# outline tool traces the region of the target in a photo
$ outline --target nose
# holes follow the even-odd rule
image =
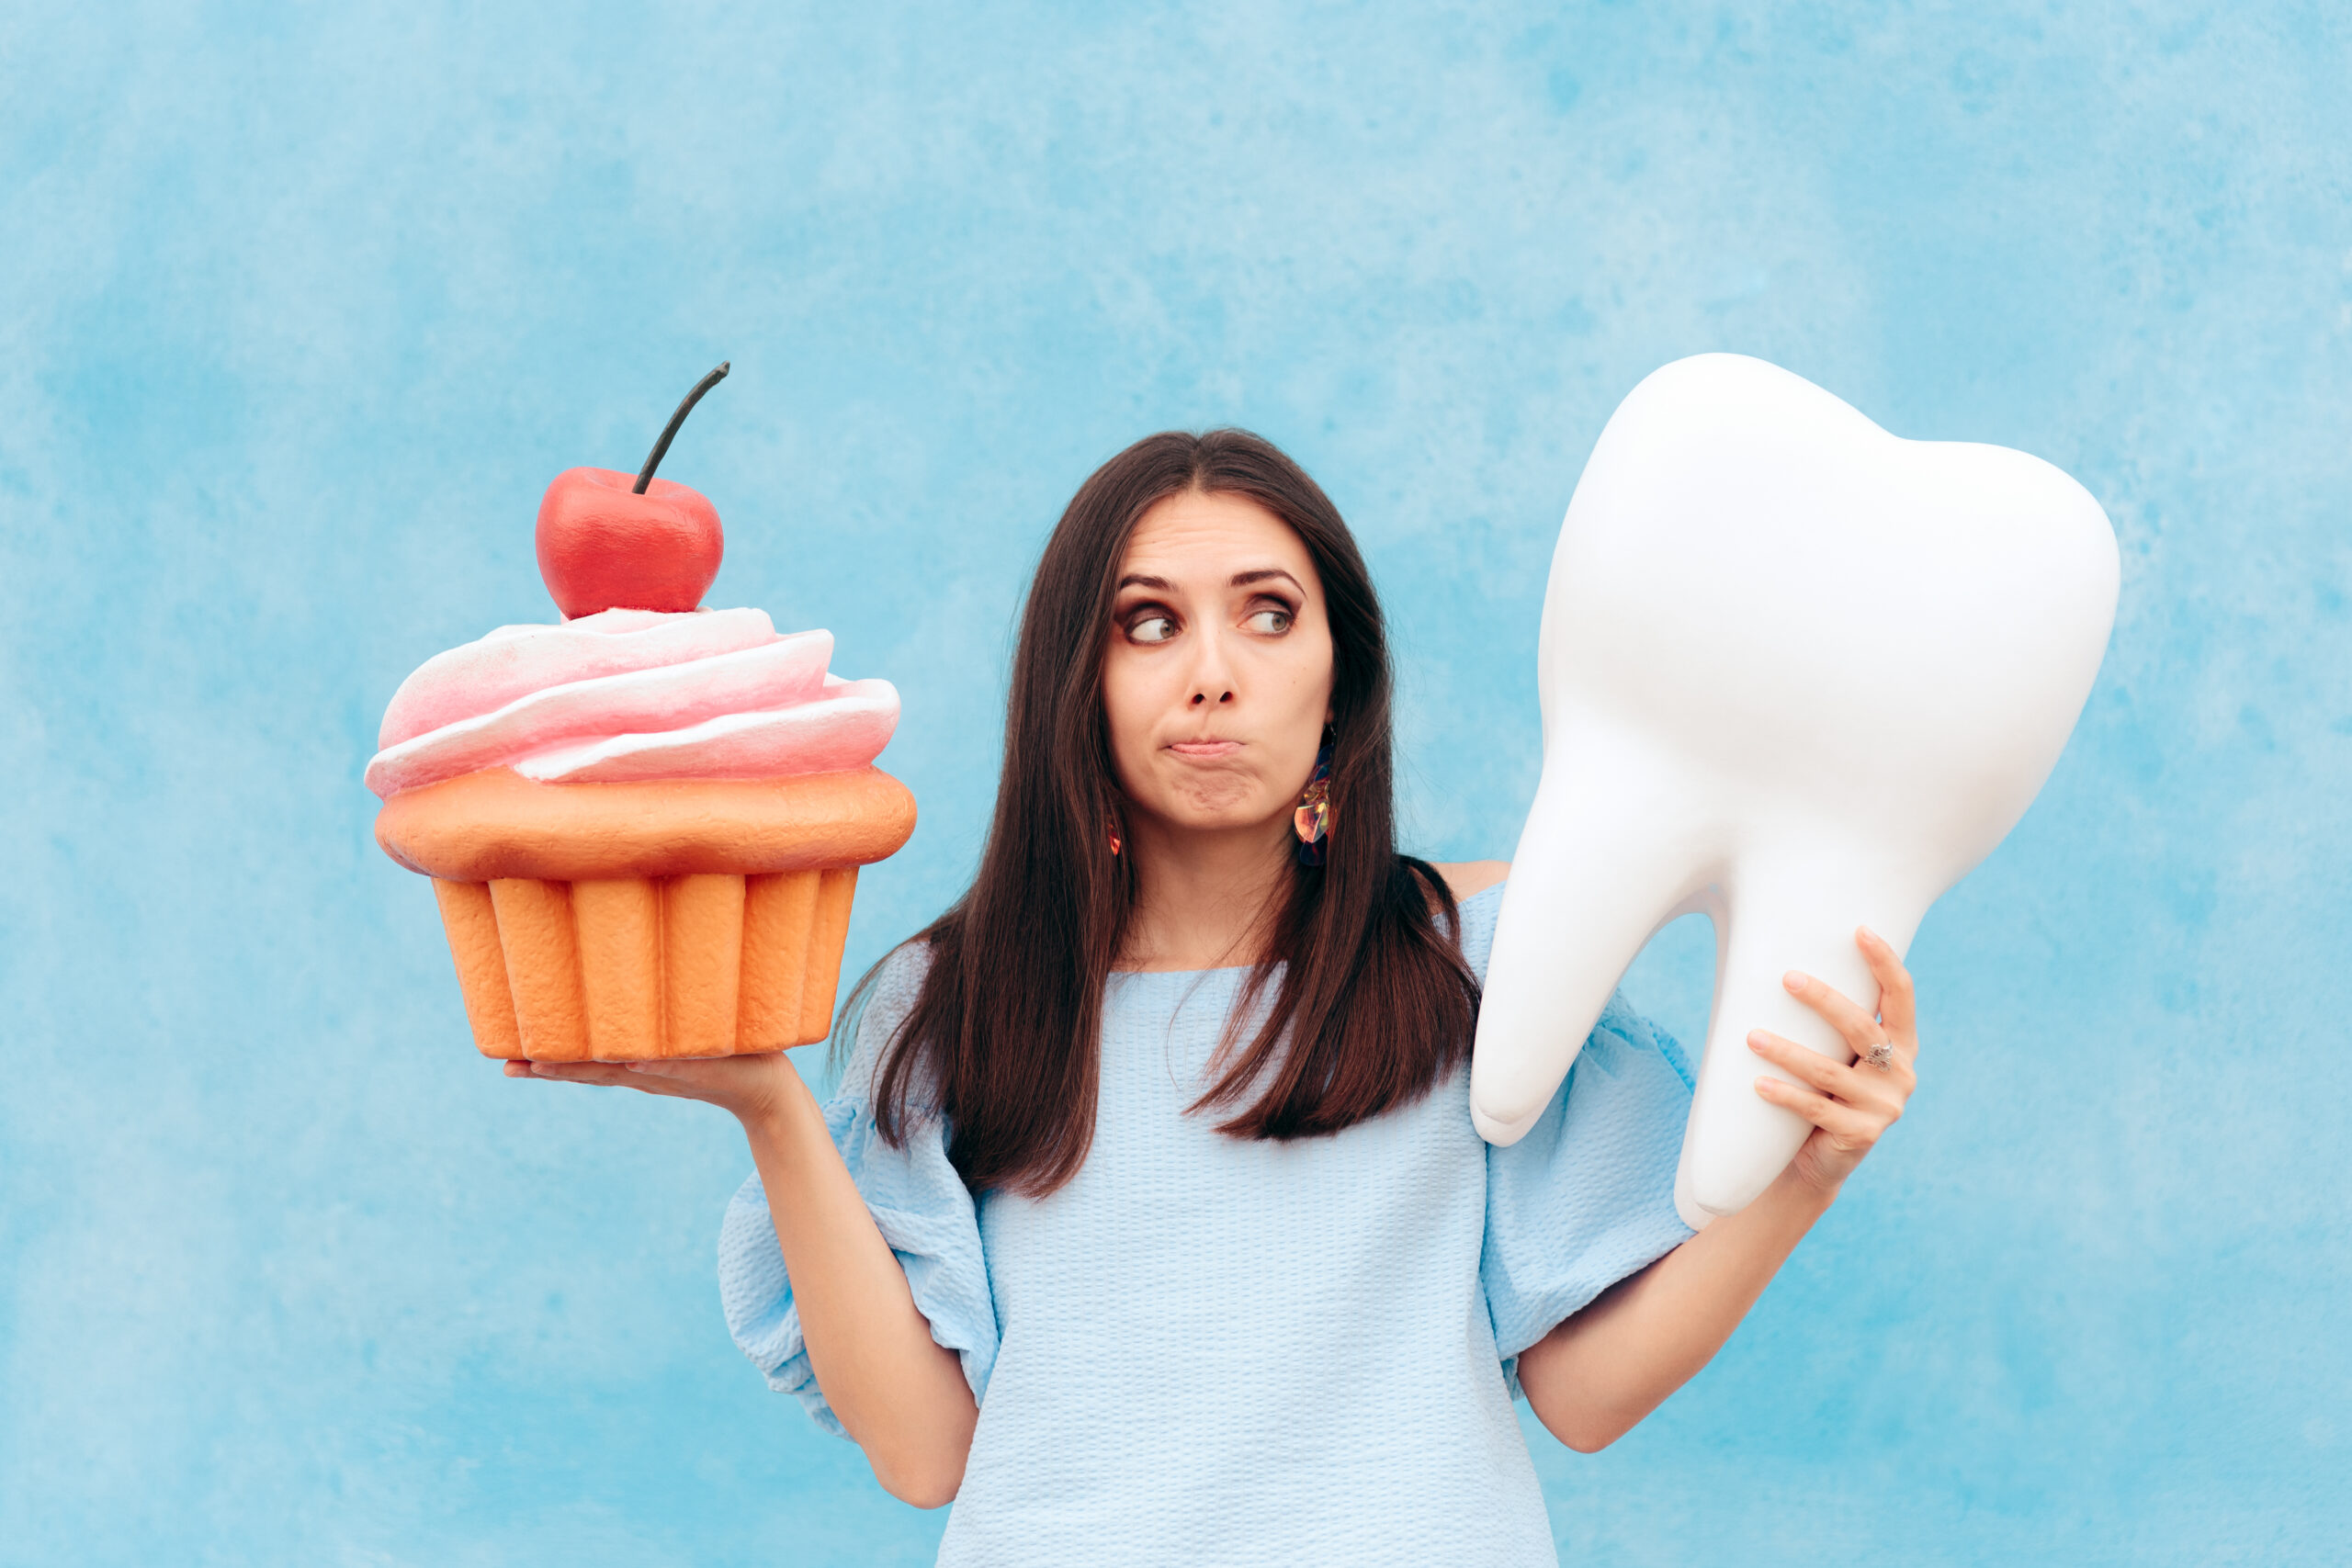
[[[1195,668],[1193,673],[1189,707],[1198,709],[1205,706],[1231,705],[1236,696],[1226,655],[1228,650],[1219,636],[1211,635],[1199,638]]]

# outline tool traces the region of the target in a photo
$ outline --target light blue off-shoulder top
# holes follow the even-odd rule
[[[934,1122],[895,1149],[876,1133],[867,1089],[882,1046],[912,1003],[925,956],[910,945],[885,964],[827,1121],[938,1342],[956,1351],[979,1404],[978,1427],[938,1559],[944,1564],[1553,1564],[1556,1560],[1540,1490],[1513,1408],[1515,1356],[1608,1287],[1687,1239],[1671,1195],[1692,1074],[1674,1042],[1613,998],[1543,1119],[1514,1146],[1490,1149],[1472,1129],[1462,1072],[1415,1104],[1328,1137],[1284,1143],[1236,1141],[1187,1111],[1248,971],[1115,974],[1104,994],[1099,1111],[1089,1156],[1075,1179],[1043,1200],[966,1190]],[[763,1191],[754,1177],[733,1198],[719,1239],[721,1294],[733,1337],[771,1382],[841,1431],[814,1380]],[[1499,886],[1462,901],[1462,947],[1482,980],[1500,899]]]

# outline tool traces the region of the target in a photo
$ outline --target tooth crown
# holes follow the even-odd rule
[[[1996,446],[1899,440],[1822,389],[1762,361],[1719,354],[1679,361],[1648,377],[1612,416],[1575,496],[1553,560],[1539,660],[1547,725],[1567,714],[1655,737],[1670,755],[1740,784],[1718,807],[1739,816],[1818,815],[1831,821],[1882,820],[1895,837],[1962,838],[1946,853],[1973,866],[2020,817],[2062,749],[2105,645],[2115,596],[2117,550],[2104,513],[2080,484],[2040,458]],[[2053,684],[2075,690],[2061,722],[2041,722]],[[2031,728],[1987,747],[2017,717]]]
[[[1866,922],[1903,950],[1931,901],[1990,852],[2024,812],[2059,756],[2093,681],[2112,622],[2120,570],[2111,527],[2084,488],[2043,460],[1995,446],[1903,441],[1800,377],[1743,355],[1706,355],[1668,365],[1634,389],[1608,423],[1574,496],[1553,558],[1538,655],[1545,762],[1501,910],[1473,1064],[1473,1115],[1490,1140],[1512,1142],[1547,1103],[1625,967],[1659,925],[1691,908],[1710,912],[1719,935],[1716,1001],[1677,1197],[1692,1224],[1744,1205],[1787,1162],[1806,1127],[1754,1095],[1746,1031],[1762,1025],[1844,1059],[1843,1043],[1779,987],[1783,970],[1803,967],[1865,1003],[1877,996],[1851,934]]]

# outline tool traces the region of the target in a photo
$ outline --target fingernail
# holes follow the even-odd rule
[[[1759,1030],[1752,1031],[1747,1037],[1747,1043],[1752,1050],[1761,1050],[1770,1043],[1766,1032]]]
[[[1783,986],[1792,992],[1801,990],[1807,982],[1807,976],[1800,971],[1792,970],[1783,975]]]

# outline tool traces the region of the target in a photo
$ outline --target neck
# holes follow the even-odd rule
[[[1244,828],[1186,829],[1133,812],[1129,845],[1137,892],[1117,967],[1129,970],[1180,971],[1251,964],[1261,957],[1287,879],[1294,876],[1295,840],[1288,814]]]

